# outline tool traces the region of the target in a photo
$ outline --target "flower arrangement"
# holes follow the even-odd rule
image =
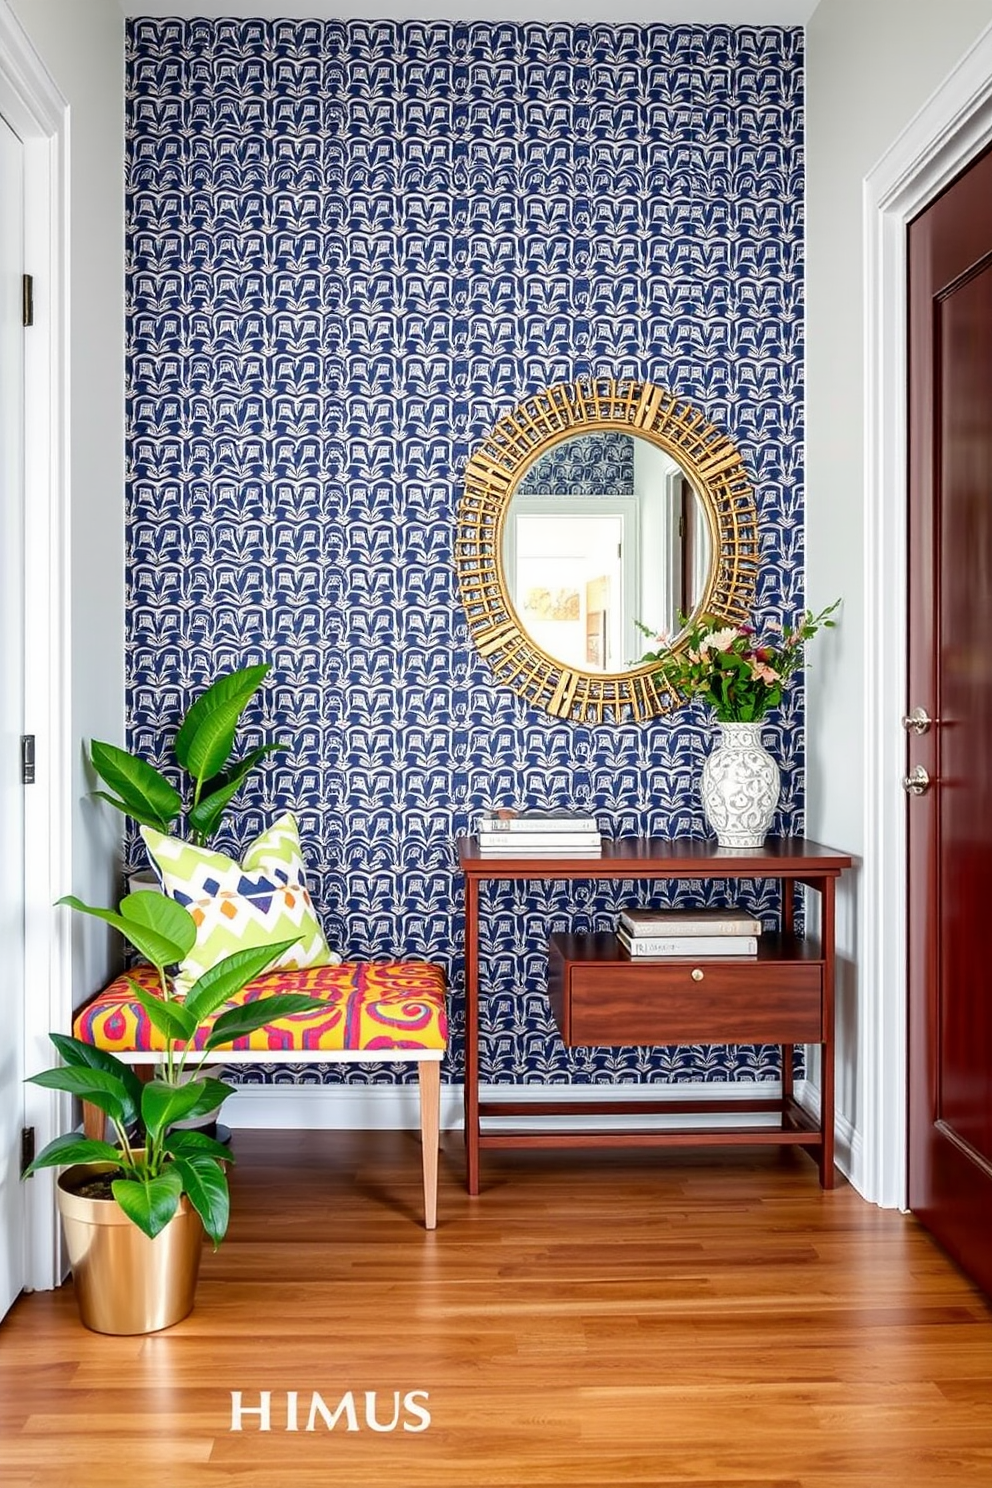
[[[794,623],[779,627],[771,623],[767,627],[768,639],[759,639],[750,626],[734,625],[705,614],[693,623],[676,651],[672,651],[665,636],[654,637],[654,647],[640,659],[657,663],[657,674],[685,699],[699,697],[713,708],[719,722],[750,722],[763,719],[768,710],[777,706],[791,677],[802,666],[805,644],[822,628],[833,628],[837,622],[831,618],[841,603],[839,599],[815,615],[807,608]],[[646,635],[654,635],[645,625],[638,626]]]

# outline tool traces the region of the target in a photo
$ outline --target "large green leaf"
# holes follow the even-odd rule
[[[169,1132],[164,1139],[165,1150],[174,1156],[180,1157],[197,1156],[209,1156],[233,1166],[235,1160],[229,1148],[203,1131],[194,1130],[174,1130]]]
[[[114,745],[92,739],[90,747],[90,757],[94,768],[106,784],[118,794],[119,800],[103,795],[110,802],[142,822],[159,826],[166,833],[181,811],[181,798],[171,783],[146,761]]]
[[[112,1185],[113,1196],[126,1215],[150,1238],[154,1238],[176,1214],[183,1187],[182,1176],[175,1162],[169,1162],[155,1178],[116,1180]]]
[[[144,1008],[152,1024],[170,1041],[190,1042],[196,1032],[197,1022],[182,1003],[174,1000],[167,1001],[148,991],[129,976],[128,981],[135,996]]]
[[[189,1119],[211,1116],[216,1113],[230,1094],[233,1087],[224,1082],[210,1077],[199,1077],[192,1083],[199,1092],[198,1099],[189,1114]]]
[[[126,1110],[124,1124],[128,1125],[136,1119],[140,1107],[142,1083],[133,1069],[111,1053],[68,1035],[50,1033],[49,1038],[61,1056],[65,1065],[102,1070],[118,1079],[131,1106]]]
[[[227,806],[240,789],[246,777],[265,756],[288,747],[284,742],[277,742],[256,748],[223,775],[207,781],[211,793],[203,798],[189,811],[188,821],[191,829],[204,838],[208,838],[216,829]]]
[[[178,944],[160,933],[152,926],[148,926],[113,911],[87,905],[75,896],[69,895],[57,900],[58,904],[65,905],[104,921],[118,929],[146,960],[159,970],[182,960],[187,953],[182,944]],[[140,895],[130,896],[162,899],[166,897],[144,890]]]
[[[151,1081],[143,1089],[141,1118],[150,1141],[157,1141],[176,1123],[211,1115],[218,1110],[232,1090],[226,1083],[210,1077],[196,1077],[177,1084],[164,1081]]]
[[[177,761],[199,781],[208,780],[220,772],[230,752],[238,721],[245,707],[270,669],[266,662],[221,676],[194,702],[184,719],[173,746]],[[230,739],[216,763],[206,768],[218,750],[229,727]],[[209,721],[217,714],[223,714],[223,726],[220,730]]]
[[[190,743],[188,759],[188,771],[199,784],[210,780],[221,773],[229,758],[234,746],[234,740],[245,704],[239,698],[235,698],[216,708],[204,717]]]
[[[104,1070],[75,1067],[62,1067],[40,1072],[28,1077],[28,1082],[46,1088],[70,1093],[94,1105],[121,1125],[126,1125],[133,1117],[132,1105],[128,1093],[116,1076]]]
[[[277,1019],[294,1014],[318,1011],[327,1006],[325,1000],[300,994],[274,994],[229,1010],[218,1017],[204,1047],[208,1051],[232,1042]],[[260,1060],[265,1057],[260,1053]]]
[[[168,834],[173,824],[172,820],[167,821],[152,813],[143,811],[133,804],[129,805],[122,800],[104,791],[97,790],[91,794],[96,798],[106,801],[117,810],[130,817],[139,824],[154,828],[164,834]]]
[[[40,1168],[78,1163],[103,1162],[119,1163],[121,1156],[120,1149],[104,1141],[82,1137],[75,1133],[66,1133],[55,1138],[41,1150],[26,1169],[23,1176],[27,1177]]]
[[[161,892],[146,889],[129,894],[120,902],[119,909],[122,917],[130,923],[152,931],[168,940],[182,951],[182,956],[187,955],[196,942],[196,925],[189,911],[181,903]]]
[[[216,830],[228,805],[241,787],[242,780],[238,779],[213,792],[208,796],[201,799],[189,812],[188,819],[190,829],[200,840],[207,841]]]
[[[207,1018],[247,984],[261,974],[270,963],[276,960],[297,942],[299,937],[266,945],[244,948],[224,958],[201,976],[187,994],[184,1004],[200,1023]]]
[[[212,1157],[204,1155],[177,1158],[174,1165],[180,1170],[184,1190],[202,1220],[204,1228],[216,1249],[228,1229],[230,1210],[230,1198],[227,1178],[224,1168]]]
[[[196,1109],[201,1100],[201,1083],[194,1080],[177,1084],[161,1080],[153,1080],[145,1085],[142,1093],[141,1118],[150,1142],[155,1143],[170,1126],[195,1114],[199,1114]]]

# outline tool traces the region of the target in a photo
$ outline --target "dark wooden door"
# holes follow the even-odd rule
[[[992,1295],[992,684],[992,152],[978,159],[909,228],[910,410],[909,569],[909,709],[923,708],[933,721],[924,733],[908,732],[907,771],[923,767],[932,784],[907,800],[909,853],[909,1206],[975,1282]]]

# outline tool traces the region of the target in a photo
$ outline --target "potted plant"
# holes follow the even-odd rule
[[[50,1035],[64,1064],[29,1077],[34,1084],[71,1094],[99,1108],[109,1119],[116,1141],[97,1140],[72,1132],[57,1137],[35,1157],[24,1176],[44,1167],[71,1165],[58,1179],[57,1189],[82,1322],[95,1331],[122,1334],[156,1331],[183,1319],[192,1308],[204,1231],[217,1248],[228,1226],[229,1200],[226,1165],[234,1161],[228,1149],[202,1131],[177,1129],[177,1123],[215,1114],[232,1087],[204,1073],[212,1051],[274,1019],[313,1008],[313,999],[301,994],[278,994],[218,1013],[219,1009],[293,943],[292,939],[237,951],[203,974],[182,1000],[174,995],[166,968],[181,962],[193,946],[197,927],[185,907],[158,893],[140,892],[125,897],[118,912],[90,906],[70,895],[58,902],[114,925],[156,971],[161,995],[156,996],[131,979],[132,990],[165,1043],[161,1060],[147,1084],[117,1056],[68,1035]]]
[[[168,834],[184,813],[192,840],[201,847],[218,828],[225,810],[250,773],[267,754],[287,747],[282,741],[261,745],[232,763],[231,756],[242,714],[271,668],[265,662],[222,675],[194,701],[182,721],[171,748],[185,783],[182,794],[165,774],[138,755],[102,741],[92,740],[89,757],[96,772],[109,789],[94,794],[137,822]]]

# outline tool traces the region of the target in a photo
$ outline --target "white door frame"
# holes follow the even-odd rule
[[[63,916],[52,911],[54,899],[71,876],[69,704],[69,564],[67,314],[68,262],[68,107],[19,22],[0,0],[0,111],[23,142],[25,159],[25,268],[34,278],[34,323],[24,342],[25,560],[25,728],[37,736],[37,784],[25,789],[25,1063],[29,1072],[51,1063],[50,1029],[68,1030],[71,1013],[70,947]],[[36,1174],[28,1183],[25,1287],[42,1290],[58,1283],[64,1272],[51,1171]],[[68,1111],[65,1100],[31,1085],[26,1087],[26,1121],[34,1126],[39,1147],[63,1128]]]
[[[864,185],[865,374],[865,668],[866,755],[863,984],[868,991],[860,1011],[861,1087],[858,1107],[864,1112],[863,1191],[867,1198],[887,1207],[905,1207],[907,1146],[906,806],[901,782],[905,771],[906,737],[899,720],[918,700],[907,697],[908,592],[907,497],[907,225],[992,139],[992,25],[982,35],[867,176]]]

